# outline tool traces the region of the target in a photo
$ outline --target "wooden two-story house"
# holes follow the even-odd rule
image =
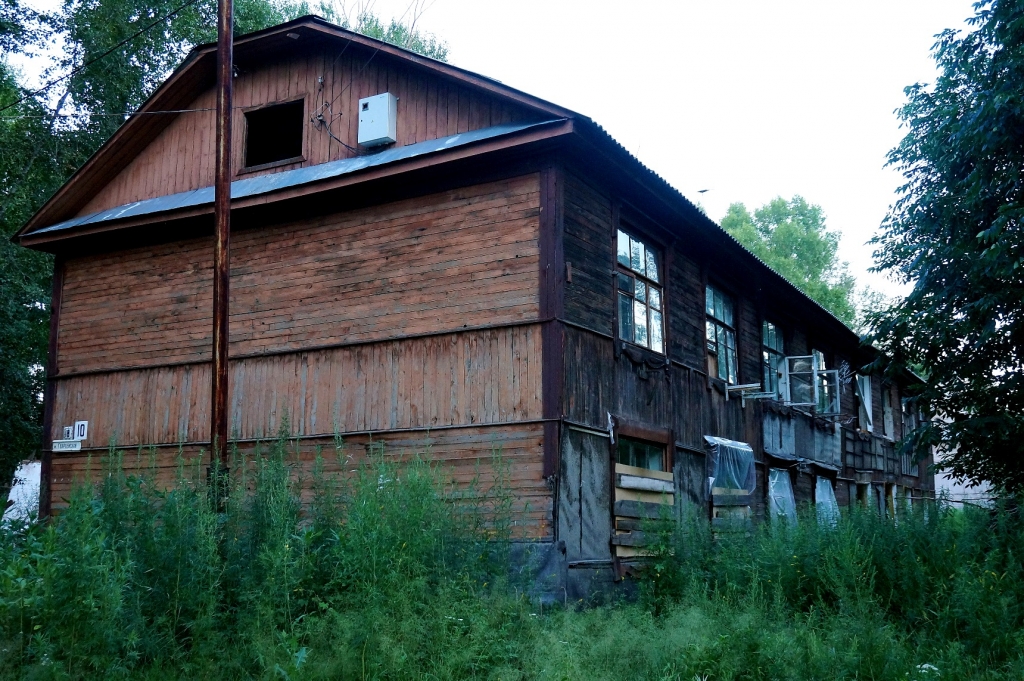
[[[230,298],[230,432],[241,451],[275,435],[285,417],[306,461],[339,435],[356,454],[373,439],[396,453],[426,448],[460,480],[488,470],[495,448],[510,466],[518,536],[530,546],[528,562],[542,588],[583,594],[620,576],[642,549],[642,518],[690,507],[714,520],[788,517],[803,502],[829,515],[859,501],[887,513],[933,489],[926,463],[899,457],[895,445],[907,424],[903,388],[862,372],[873,356],[853,332],[752,255],[587,117],[461,69],[307,17],[236,39]],[[72,484],[109,445],[154,447],[158,475],[171,480],[179,450],[192,457],[210,449],[215,45],[198,46],[144,105],[38,212],[15,237],[22,245],[56,254],[46,404],[42,512],[59,509]],[[68,425],[89,422],[78,451],[52,451]]]

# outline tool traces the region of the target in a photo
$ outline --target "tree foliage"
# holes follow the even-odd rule
[[[731,204],[720,225],[744,246],[802,291],[848,325],[855,324],[856,310],[853,302],[854,280],[845,262],[839,260],[837,254],[840,235],[827,229],[823,210],[798,195],[788,201],[780,197],[757,209],[752,216],[743,203]]]
[[[41,439],[43,369],[46,363],[52,257],[14,245],[8,239],[126,119],[125,114],[136,110],[195,45],[216,40],[216,0],[199,0],[182,8],[186,0],[67,0],[52,12],[43,14],[26,6],[22,0],[0,0],[0,107],[7,107],[29,93],[3,56],[16,52],[39,53],[54,40],[63,47],[44,74],[44,80],[75,74],[42,93],[0,112],[0,481],[7,480],[19,460],[36,455]],[[235,0],[235,33],[255,31],[314,11],[363,33],[442,60],[447,56],[447,44],[414,28],[424,6],[414,3],[408,20],[381,21],[366,3],[355,5],[321,3],[312,9],[308,3],[288,0]],[[125,44],[95,63],[89,63],[128,38]],[[156,23],[136,38],[130,36]]]
[[[984,0],[976,4],[970,32],[944,31],[932,50],[940,73],[933,86],[917,84],[906,89],[907,101],[898,114],[908,133],[888,159],[906,177],[901,193],[876,238],[876,268],[914,286],[908,297],[873,318],[875,341],[891,358],[886,367],[890,372],[917,365],[928,379],[916,401],[938,417],[917,430],[906,444],[923,454],[929,445],[939,445],[949,454],[944,465],[959,479],[990,482],[1009,491],[1024,490],[1024,252],[1024,3],[1019,0]]]

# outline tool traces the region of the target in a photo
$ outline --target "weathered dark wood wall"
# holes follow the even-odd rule
[[[449,461],[460,480],[468,480],[477,465],[487,466],[494,449],[502,449],[512,466],[512,481],[527,536],[538,538],[551,535],[552,499],[543,477],[542,348],[539,308],[540,185],[537,173],[292,223],[248,228],[235,224],[231,289],[230,429],[243,448],[275,435],[287,418],[287,435],[298,438],[305,455],[339,435],[351,443],[381,437],[405,452],[431,445],[431,456]],[[59,438],[61,427],[77,420],[90,420],[89,452],[53,455],[54,501],[58,507],[72,479],[111,443],[131,448],[156,446],[153,465],[163,480],[173,477],[179,445],[193,457],[209,439],[211,296],[209,240],[199,239],[68,259],[66,264],[58,336],[51,436]]]
[[[836,471],[851,471],[854,464],[843,455],[843,428],[821,421],[816,422],[790,408],[753,400],[744,409],[738,396],[726,401],[721,381],[708,378],[704,339],[704,289],[708,281],[734,296],[739,362],[738,383],[761,383],[761,323],[765,317],[783,326],[788,355],[808,354],[815,349],[823,349],[836,369],[844,362],[854,371],[860,367],[820,328],[805,329],[791,311],[783,310],[754,273],[739,273],[731,280],[729,264],[713,260],[720,255],[674,239],[670,230],[643,229],[643,221],[629,220],[635,231],[640,223],[640,236],[661,247],[665,262],[666,312],[668,323],[668,364],[664,357],[618,341],[615,320],[613,274],[615,265],[614,238],[618,213],[631,209],[617,206],[613,192],[587,180],[583,171],[566,172],[565,221],[565,257],[571,264],[572,279],[566,283],[565,385],[564,414],[570,422],[599,430],[607,428],[608,414],[655,428],[671,428],[676,442],[676,467],[682,499],[703,505],[705,434],[747,442],[754,450],[758,466],[758,506],[762,505],[768,467],[790,465],[765,456],[766,442],[776,444],[769,452],[792,458],[798,456],[823,466],[801,466],[802,473],[792,472],[797,501],[813,501],[815,475],[836,476]],[[852,382],[841,386],[841,409],[848,415],[857,415]],[[881,382],[873,377],[875,435],[881,434]],[[886,460],[880,450],[893,447],[876,438],[867,438],[879,451],[878,462]],[[897,389],[892,389],[895,419],[899,422]],[[881,463],[880,475],[893,466]],[[907,477],[903,484],[916,484]]]
[[[232,165],[236,171],[243,169],[245,136],[244,115],[245,108],[304,98],[306,109],[302,162],[259,171],[243,177],[302,167],[355,156],[357,152],[358,99],[388,91],[398,97],[397,146],[401,146],[536,116],[526,109],[437,77],[427,78],[415,69],[388,56],[355,46],[349,49],[321,46],[314,50],[257,67],[243,68],[234,82],[235,105]],[[212,87],[185,108],[198,111],[179,114],[169,126],[78,213],[84,215],[136,201],[213,185],[214,165],[214,120],[215,94]],[[322,113],[330,128],[308,119]]]
[[[238,224],[232,242],[230,353],[234,357],[348,342],[359,342],[536,319],[539,310],[537,289],[539,189],[536,174],[301,222],[249,230]],[[202,239],[68,260],[57,354],[60,374],[206,360],[210,356],[212,257],[209,240]]]

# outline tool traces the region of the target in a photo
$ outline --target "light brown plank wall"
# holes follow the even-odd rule
[[[286,350],[343,342],[366,341],[536,319],[539,313],[538,276],[539,184],[535,174],[298,223],[236,232],[232,239],[231,350],[234,355]],[[210,357],[212,250],[205,239],[70,260],[66,269],[57,359],[62,373],[196,361]]]
[[[387,91],[399,96],[397,147],[534,116],[523,108],[424,73],[378,53],[370,62],[368,53],[352,48],[338,58],[340,50],[318,50],[243,72],[235,81],[235,107],[232,163],[236,170],[243,168],[245,133],[243,108],[304,97],[308,116],[304,135],[304,162],[244,175],[266,174],[351,157],[356,153],[333,139],[322,126],[308,120],[326,102],[330,107],[323,113],[334,135],[353,148],[357,147],[358,99]],[[141,200],[213,185],[214,158],[213,111],[199,111],[181,114],[78,213],[84,215]],[[195,99],[188,109],[211,109],[216,105],[212,88]]]
[[[316,351],[233,360],[229,371],[230,428],[233,435],[245,439],[273,437],[287,417],[290,435],[307,435],[514,422],[541,418],[541,366],[537,325],[533,324]],[[128,446],[206,441],[209,437],[209,363],[67,377],[59,381],[54,404],[53,438],[59,438],[61,427],[82,419],[90,421],[89,447],[104,447],[111,443]]]
[[[443,479],[465,490],[475,481],[475,489],[485,497],[491,495],[495,477],[495,462],[507,470],[507,482],[514,499],[512,514],[515,535],[523,538],[551,539],[552,496],[542,476],[543,433],[541,424],[518,424],[499,427],[476,427],[458,430],[374,435],[372,441],[383,442],[385,459],[402,461],[419,454],[440,465]],[[368,435],[345,438],[342,450],[336,452],[333,438],[310,439],[289,443],[288,463],[293,467],[294,479],[302,482],[301,497],[308,503],[312,498],[311,472],[316,459],[316,447],[322,448],[325,474],[342,477],[367,460]],[[149,475],[161,486],[172,485],[180,473],[187,479],[202,478],[210,460],[198,447],[185,447],[180,451],[176,448],[136,449],[119,452],[119,460],[128,473]],[[67,506],[74,484],[99,480],[107,463],[105,454],[55,454],[53,458],[53,506],[58,512]],[[240,454],[250,461],[256,452],[251,444],[240,447]]]

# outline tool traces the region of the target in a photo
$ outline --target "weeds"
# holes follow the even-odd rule
[[[820,527],[811,513],[794,526],[766,525],[714,535],[701,517],[651,524],[648,534],[658,539],[642,579],[640,602],[592,609],[542,612],[506,584],[514,517],[509,465],[496,456],[493,479],[456,487],[426,453],[400,461],[375,447],[363,464],[352,463],[344,443],[316,452],[309,480],[300,480],[296,445],[283,437],[252,456],[234,455],[232,491],[221,513],[215,512],[197,462],[181,460],[175,484],[158,485],[153,475],[127,476],[115,452],[98,486],[77,488],[67,508],[50,524],[0,529],[0,678],[70,679],[99,677],[319,679],[481,678],[496,679],[844,679],[1024,678],[1024,575],[1020,555],[1024,534],[1017,508],[957,511],[937,505],[902,513],[898,524],[864,513],[846,513],[835,527]],[[345,474],[327,474],[333,463]]]

